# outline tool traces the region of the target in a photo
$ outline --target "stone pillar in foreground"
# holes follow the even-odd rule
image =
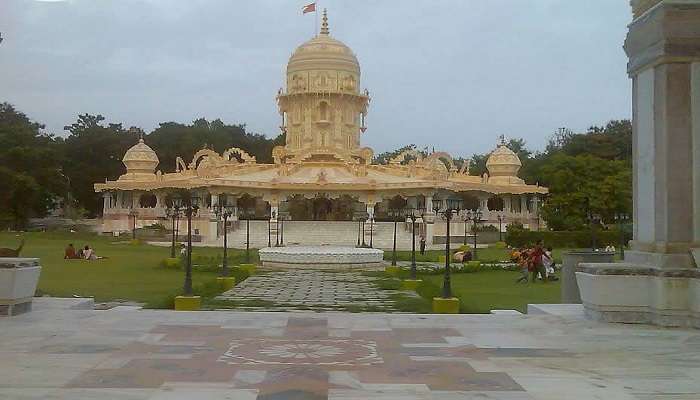
[[[35,294],[41,270],[38,258],[0,258],[0,317],[17,315],[31,311],[32,301]]]
[[[700,326],[700,273],[691,254],[700,247],[700,0],[632,0],[634,19],[630,25],[624,48],[629,57],[628,72],[633,82],[633,148],[634,228],[630,251],[626,251],[624,263],[613,264],[580,264],[577,278],[586,312],[591,317],[607,321],[651,323],[667,326]]]

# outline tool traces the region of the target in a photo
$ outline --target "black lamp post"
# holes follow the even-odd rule
[[[280,247],[280,223],[279,210],[272,214],[271,214],[274,219],[275,217],[276,231],[276,242],[275,247]]]
[[[267,217],[268,227],[268,243],[267,248],[271,247],[271,229],[272,213],[271,208],[270,210]]]
[[[618,225],[618,229],[620,233],[620,253],[621,259],[624,259],[625,235],[623,228],[625,223],[629,221],[630,217],[628,214],[620,212],[615,214],[615,220]]]
[[[587,213],[587,217],[589,224],[591,232],[591,238],[592,250],[596,251],[597,247],[597,234],[596,229],[600,222],[600,216],[597,214],[589,210]]]
[[[131,207],[128,216],[129,214],[130,219],[132,219],[132,240],[136,240],[136,219],[138,215],[138,212],[132,208]]]
[[[278,212],[278,219],[280,222],[280,229],[279,233],[280,237],[280,246],[284,247],[285,246],[284,241],[284,224],[285,220],[289,217],[289,213],[287,212]]]
[[[477,228],[478,224],[482,222],[482,213],[481,209],[477,209],[473,211],[469,209],[464,215],[465,221],[472,221],[473,223],[472,231],[473,235],[473,244],[472,259],[475,260],[477,259]]]
[[[440,215],[446,222],[445,260],[445,268],[442,291],[442,298],[452,298],[451,287],[450,264],[450,224],[453,216],[458,214],[460,210],[461,202],[460,200],[452,199],[446,199],[444,210],[442,206],[442,200],[433,199],[433,210],[436,215]]]
[[[246,219],[246,250],[245,257],[246,263],[250,263],[250,220],[255,214],[255,208],[243,208],[239,209],[242,218]]]
[[[171,204],[166,207],[166,216],[171,219],[172,234],[171,253],[171,258],[176,258],[176,251],[175,247],[177,234],[177,225],[179,221],[179,218],[181,214],[181,210],[179,206],[174,204]]]
[[[355,212],[355,218],[358,223],[358,228],[357,247],[363,247],[361,248],[367,247],[365,240],[364,223],[370,215],[366,212]]]
[[[496,216],[499,224],[499,242],[502,242],[502,224],[505,220],[505,216],[500,214]],[[538,229],[539,231],[539,228]]]
[[[227,262],[227,250],[228,246],[227,241],[227,229],[228,219],[233,213],[233,207],[228,205],[227,197],[223,196],[223,203],[221,202],[222,198],[220,195],[219,202],[214,207],[214,211],[218,222],[220,219],[223,223],[223,257],[221,275],[223,277],[227,277],[229,273]]]
[[[373,229],[374,217],[372,214],[369,219],[370,223],[370,235],[369,248],[373,248]]]
[[[199,197],[195,196],[188,192],[185,192],[182,197],[174,197],[174,203],[177,207],[181,208],[184,214],[187,218],[187,253],[184,288],[184,296],[192,296],[192,217],[197,215],[199,207]]]
[[[424,209],[411,209],[407,216],[411,221],[412,238],[411,261],[411,267],[410,278],[413,280],[417,279],[415,247],[415,240],[416,232],[415,233],[416,226],[416,220],[424,214]]]
[[[396,266],[397,264],[396,242],[397,238],[397,227],[399,218],[403,215],[403,210],[399,208],[389,210],[389,214],[392,218],[394,223],[393,238],[392,263],[391,261],[391,266]]]

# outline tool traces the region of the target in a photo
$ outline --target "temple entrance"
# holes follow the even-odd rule
[[[321,196],[309,199],[301,195],[295,195],[289,197],[286,202],[286,208],[292,220],[299,221],[352,221],[355,213],[359,210],[364,210],[365,206],[356,199],[350,196],[346,195],[333,199]]]

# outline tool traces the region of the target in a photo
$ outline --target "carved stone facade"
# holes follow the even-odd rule
[[[242,197],[256,197],[260,209],[267,208],[274,218],[287,206],[290,198],[325,199],[353,198],[368,221],[374,221],[375,209],[384,209],[388,201],[397,197],[405,198],[411,208],[425,208],[426,216],[419,231],[429,243],[444,230],[444,223],[433,216],[433,199],[444,199],[468,193],[475,197],[487,223],[498,225],[497,215],[505,217],[506,223],[516,221],[533,227],[540,224],[537,209],[538,197],[547,193],[547,188],[524,183],[517,175],[520,165],[518,157],[501,142],[488,160],[489,175],[469,176],[469,163],[457,164],[448,153],[440,152],[425,154],[412,150],[400,154],[384,165],[372,164],[373,149],[361,146],[360,136],[365,130],[364,119],[370,99],[367,90],[360,91],[360,65],[350,48],[330,36],[326,15],[319,35],[298,47],[290,58],[287,69],[287,91],[279,91],[277,99],[287,143],[272,150],[273,164],[262,164],[242,149],[232,148],[220,154],[210,149],[199,150],[188,164],[178,156],[174,174],[156,171],[158,160],[156,153],[141,140],[124,155],[126,173],[117,180],[95,184],[95,190],[104,194],[104,232],[130,231],[133,221],[128,215],[135,208],[137,212],[137,227],[159,222],[165,224],[165,196],[177,188],[194,190],[204,202],[194,224],[197,233],[206,241],[216,241],[222,229],[214,219],[213,208],[224,196],[229,204],[235,206]],[[347,224],[337,224],[343,231],[324,233],[325,243],[339,244],[350,233],[345,230]],[[502,200],[499,210],[488,210],[488,199],[498,195]],[[390,236],[390,230],[383,230],[381,224],[372,222],[366,229]],[[255,243],[266,243],[267,227],[259,227],[264,230]],[[377,243],[385,243],[385,238],[376,237]],[[233,215],[234,229],[238,218]]]

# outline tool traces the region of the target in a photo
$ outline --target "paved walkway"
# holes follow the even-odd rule
[[[700,331],[621,325],[607,325],[583,320],[570,306],[562,316],[466,315],[453,316],[396,314],[183,312],[117,307],[107,311],[69,309],[71,301],[57,302],[40,298],[34,313],[0,320],[0,398],[4,400],[51,399],[85,400],[89,399],[146,400],[178,399],[293,400],[442,400],[477,399],[524,400],[601,399],[640,400],[695,400],[700,398]]]
[[[250,277],[229,291],[216,298],[223,300],[232,300],[241,306],[237,307],[244,310],[285,310],[306,309],[318,311],[328,311],[348,309],[382,311],[393,311],[395,295],[401,293],[405,296],[415,296],[415,292],[401,292],[394,290],[380,290],[377,284],[379,278],[364,276],[359,272],[329,272],[310,270],[293,270],[289,271],[264,272]]]

